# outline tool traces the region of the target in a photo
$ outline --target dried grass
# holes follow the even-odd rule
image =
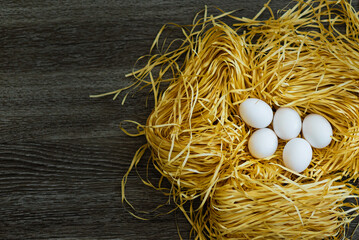
[[[229,13],[223,13],[218,16],[207,16],[206,8],[201,19],[197,16],[191,26],[177,26],[183,32],[183,38],[175,40],[159,54],[152,54],[143,68],[128,75],[136,79],[133,86],[140,87],[150,86],[155,99],[155,106],[145,125],[139,125],[139,134],[145,134],[148,143],[137,152],[130,169],[123,179],[123,201],[126,201],[124,189],[128,174],[140,160],[146,148],[151,149],[151,160],[156,168],[172,185],[167,194],[172,197],[192,225],[197,239],[342,239],[345,227],[359,212],[359,203],[345,203],[344,199],[357,198],[359,189],[344,179],[357,180],[359,170],[359,17],[348,1],[318,1],[298,1],[294,7],[282,11],[280,17],[273,16],[265,21],[254,19],[236,17]],[[240,119],[238,111],[239,104],[249,97],[262,99],[275,109],[282,107],[293,107],[302,117],[309,113],[317,113],[326,117],[333,126],[334,134],[332,143],[326,149],[314,149],[311,165],[301,174],[293,172],[283,166],[282,153],[285,141],[280,141],[275,155],[264,159],[255,159],[249,154],[247,146],[248,136],[254,131]],[[237,21],[233,28],[221,20],[225,16]],[[160,48],[159,42],[166,25],[159,33],[152,48]],[[192,205],[194,199],[200,199],[201,205],[195,210]],[[161,83],[170,83],[166,90],[161,92]],[[186,209],[183,203],[188,203],[192,206]],[[272,11],[267,4],[263,10]],[[117,96],[122,90],[111,92]]]

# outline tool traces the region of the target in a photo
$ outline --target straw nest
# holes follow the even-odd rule
[[[161,29],[151,50],[157,47],[160,51],[149,56],[144,67],[128,75],[137,79],[131,87],[150,86],[155,99],[155,106],[145,125],[138,125],[139,135],[145,134],[148,143],[137,152],[130,169],[139,162],[146,148],[151,149],[151,159],[155,167],[173,186],[166,192],[172,197],[191,223],[197,239],[318,239],[329,238],[338,239],[343,238],[345,226],[358,214],[359,206],[357,202],[349,203],[346,199],[358,197],[359,189],[347,180],[355,181],[358,177],[359,167],[359,20],[358,15],[347,1],[298,1],[295,6],[280,12],[280,16],[276,17],[268,5],[253,19],[237,17],[228,12],[215,16],[208,16],[206,10],[196,17],[191,26],[176,26],[183,32],[183,38],[176,40],[161,50],[159,44],[161,34],[168,26]],[[249,97],[261,98],[274,109],[281,107],[293,108],[303,117],[310,113],[317,113],[327,117],[333,128],[333,142],[324,149],[313,149],[313,158],[309,167],[301,175],[284,167],[282,157],[285,141],[279,141],[279,147],[273,156],[263,159],[255,159],[249,154],[247,145],[249,136],[255,130],[245,125],[239,116],[239,105]],[[266,20],[256,20],[267,9],[273,16]],[[236,22],[230,26],[222,21],[225,16]],[[123,200],[125,201],[124,185],[128,174],[123,179]],[[164,91],[160,87],[162,83],[169,83]],[[200,203],[195,209],[193,203],[196,198]],[[123,89],[111,93],[118,95]]]

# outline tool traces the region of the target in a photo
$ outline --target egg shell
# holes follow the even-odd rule
[[[332,139],[331,136],[333,135],[333,131],[331,126],[327,119],[322,116],[318,114],[309,114],[304,118],[303,123],[302,130],[304,138],[310,143],[312,147],[317,148],[323,148],[329,145]]]
[[[250,126],[256,128],[264,128],[268,126],[272,121],[273,117],[273,112],[271,108],[268,104],[261,100],[256,98],[250,98],[248,99],[247,99],[240,105],[239,110],[240,115],[244,122]]]
[[[254,132],[249,139],[248,145],[249,151],[253,157],[258,158],[265,158],[273,155],[275,152],[277,148],[278,144],[278,139],[275,133],[271,129],[267,128],[263,128]]]
[[[284,140],[289,140],[297,137],[301,131],[302,125],[301,119],[298,113],[294,110],[290,108],[280,108],[275,112],[273,120],[273,126],[274,130],[278,137]]]
[[[299,173],[305,170],[309,165],[311,161],[312,157],[312,149],[310,145],[305,139],[301,138],[295,138],[291,140],[285,145],[285,146],[283,150],[283,157],[284,165],[288,168],[294,171]]]

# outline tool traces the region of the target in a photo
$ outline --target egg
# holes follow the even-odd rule
[[[331,136],[333,135],[333,131],[331,126],[327,119],[322,116],[318,114],[308,114],[303,121],[302,132],[305,139],[310,143],[312,147],[317,148],[323,148],[329,145],[332,139]]]
[[[273,128],[278,137],[284,140],[289,140],[297,137],[301,131],[302,125],[301,119],[298,113],[294,110],[293,109],[284,107],[285,108],[279,108],[274,115],[273,122]]]
[[[286,144],[283,151],[283,157],[284,165],[288,168],[294,171],[299,173],[305,170],[309,165],[311,161],[312,157],[312,149],[310,145],[305,139],[301,138],[295,138],[286,143]]]
[[[262,100],[254,98],[251,98],[247,99],[240,105],[239,110],[240,115],[244,122],[250,126],[256,128],[264,128],[268,126],[272,121],[273,117],[273,112],[270,106]]]
[[[248,145],[249,151],[252,156],[256,158],[263,158],[268,157],[274,154],[277,148],[278,144],[278,139],[274,131],[268,128],[263,128],[254,132],[249,139]]]

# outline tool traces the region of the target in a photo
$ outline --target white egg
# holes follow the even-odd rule
[[[299,173],[305,170],[309,165],[311,161],[312,157],[312,149],[310,145],[305,139],[299,138],[295,138],[291,140],[285,145],[283,152],[283,157],[284,165],[288,168]]]
[[[250,138],[249,139],[248,145],[249,151],[253,157],[258,158],[263,158],[268,157],[274,154],[277,148],[278,144],[278,139],[275,133],[270,129],[266,128],[262,128],[254,132]]]
[[[250,126],[256,128],[264,128],[268,126],[272,121],[273,117],[273,112],[270,106],[262,100],[254,98],[251,98],[247,99],[240,105],[239,110],[240,115],[244,122]]]
[[[302,125],[301,119],[298,113],[294,110],[290,108],[279,108],[275,113],[273,120],[273,126],[274,130],[278,137],[284,140],[289,140],[297,137],[301,131]]]
[[[310,143],[312,147],[317,148],[323,148],[329,145],[331,141],[331,136],[333,135],[333,131],[331,126],[329,122],[323,116],[316,114],[308,114],[310,115],[306,116],[303,122],[302,130],[304,138]]]

